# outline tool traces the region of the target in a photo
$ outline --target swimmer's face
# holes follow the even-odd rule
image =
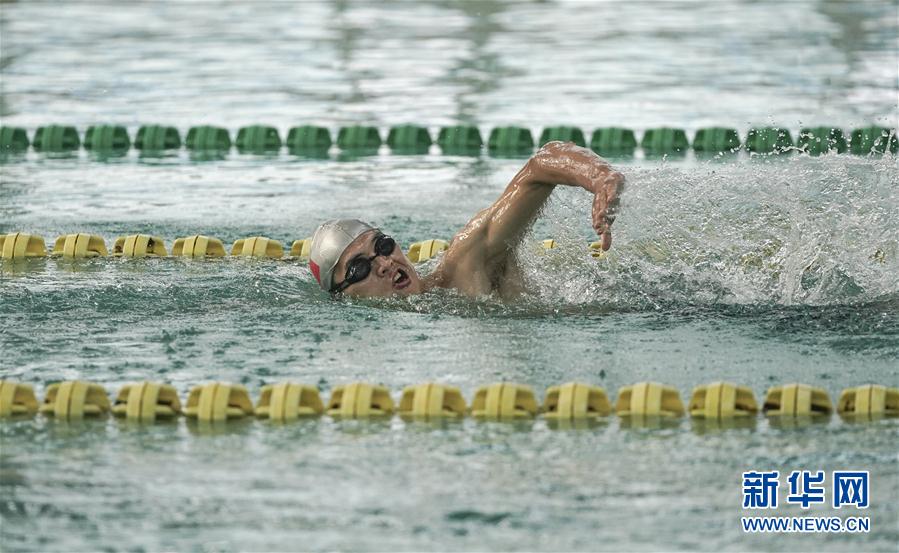
[[[343,283],[346,278],[348,265],[355,259],[371,260],[371,270],[366,278],[347,287],[343,293],[349,296],[357,297],[404,296],[421,293],[422,289],[421,280],[411,263],[406,257],[397,243],[390,255],[385,256],[379,255],[375,257],[375,243],[380,231],[372,230],[364,233],[355,239],[345,250],[338,261],[333,276],[335,286]]]

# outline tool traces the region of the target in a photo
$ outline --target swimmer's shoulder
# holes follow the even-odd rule
[[[451,246],[442,257],[438,265],[433,272],[423,279],[425,289],[431,289],[437,287],[455,289],[466,295],[476,296],[491,292],[491,284],[486,271],[484,260],[479,257],[476,250],[468,247],[455,247]]]

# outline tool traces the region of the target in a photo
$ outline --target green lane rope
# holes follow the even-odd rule
[[[591,149],[605,156],[632,156],[639,146],[647,156],[683,156],[690,148],[702,154],[721,154],[734,153],[742,149],[754,154],[779,154],[797,151],[818,155],[831,152],[870,155],[899,152],[899,140],[897,130],[879,126],[871,126],[855,129],[848,136],[837,126],[802,127],[795,142],[789,129],[773,126],[750,128],[742,142],[736,129],[724,127],[705,127],[697,130],[691,143],[684,129],[664,127],[645,129],[639,142],[634,130],[617,127],[602,127],[594,130],[588,145]],[[340,150],[365,155],[376,153],[384,142],[378,128],[373,126],[346,126],[340,128],[335,142],[327,128],[313,125],[293,126],[283,142],[276,127],[265,125],[253,125],[240,128],[233,143],[228,129],[207,125],[190,127],[183,142],[178,129],[172,126],[144,125],[139,128],[132,143],[125,127],[114,125],[89,126],[84,135],[83,145],[86,150],[101,153],[127,152],[132,146],[144,155],[187,147],[197,159],[221,159],[234,145],[241,154],[278,154],[284,146],[290,154],[323,156],[336,143]],[[445,155],[480,155],[485,144],[479,129],[474,126],[459,125],[440,127],[435,141],[426,126],[408,124],[390,127],[385,142],[392,152],[399,154],[427,154],[434,142]],[[513,126],[491,128],[486,145],[487,154],[500,157],[530,156],[536,145],[541,146],[552,140],[570,141],[583,146],[587,144],[584,131],[574,126],[551,126],[544,128],[536,142],[529,128]],[[63,125],[47,125],[37,128],[30,142],[26,129],[18,127],[0,127],[0,154],[23,154],[30,146],[38,153],[73,153],[83,146],[76,127]]]

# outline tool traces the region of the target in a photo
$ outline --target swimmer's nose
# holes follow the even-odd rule
[[[388,257],[378,256],[373,261],[376,273],[378,277],[386,277],[390,275],[392,262]]]

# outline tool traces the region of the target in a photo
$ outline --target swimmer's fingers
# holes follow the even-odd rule
[[[594,229],[600,237],[602,250],[605,251],[609,249],[611,245],[612,241],[611,226],[611,222],[605,220],[599,225],[594,225]]]
[[[603,250],[609,249],[611,242],[611,227],[617,216],[620,200],[616,197],[609,201],[601,195],[597,195],[594,200],[592,217],[594,230],[602,239]]]
[[[608,250],[611,245],[611,226],[614,222],[617,215],[620,202],[619,194],[623,191],[624,179],[622,174],[616,171],[611,171],[596,191],[592,208],[592,214],[593,228],[600,237],[603,250]]]

